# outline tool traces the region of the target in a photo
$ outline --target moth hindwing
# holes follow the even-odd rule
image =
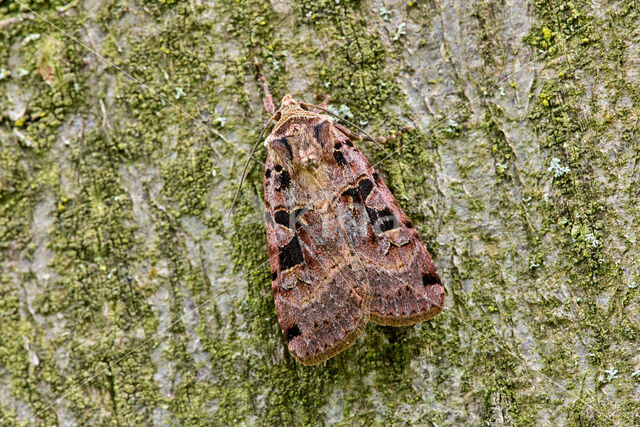
[[[268,152],[265,165],[264,184],[266,227],[273,293],[281,327],[291,355],[304,364],[315,364],[327,359],[350,346],[360,335],[369,319],[384,325],[410,325],[433,317],[443,309],[445,292],[435,267],[415,228],[387,187],[341,126],[319,109],[308,110],[287,94],[274,114],[275,126],[265,142]]]

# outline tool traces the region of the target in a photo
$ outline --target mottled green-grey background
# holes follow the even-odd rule
[[[640,424],[640,318],[639,219],[640,17],[637,2],[514,0],[257,1],[19,0],[43,18],[12,0],[0,3],[0,425],[21,422],[51,425],[108,424],[246,424],[619,425]],[[260,60],[277,99],[286,93],[312,103],[314,93],[333,94],[333,108],[376,135],[385,136],[410,123],[415,129],[383,146],[359,144],[380,172],[423,236],[447,288],[446,311],[434,320],[406,329],[370,325],[353,347],[318,367],[304,367],[290,358],[280,331],[271,295],[261,211],[262,164],[253,162],[233,220],[225,218],[247,153],[267,118],[250,62]]]

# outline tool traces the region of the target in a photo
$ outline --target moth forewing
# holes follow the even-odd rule
[[[278,119],[267,141],[264,183],[267,237],[272,276],[272,289],[282,331],[291,354],[304,364],[318,363],[349,347],[361,333],[368,320],[387,325],[409,325],[433,317],[443,309],[444,290],[434,265],[417,232],[389,190],[345,132],[329,117],[318,112],[304,110],[290,95],[286,95],[275,115]]]

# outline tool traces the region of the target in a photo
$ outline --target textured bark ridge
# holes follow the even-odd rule
[[[603,425],[638,425],[640,308],[640,144],[639,5],[631,0],[539,0],[188,0],[11,0],[0,2],[0,425]],[[262,145],[250,166],[232,218],[227,215],[244,161],[267,118],[253,60],[259,61],[278,101],[286,94],[311,103],[315,94],[332,94],[329,109],[375,136],[389,136],[394,129],[414,128],[380,145],[351,140],[377,170],[353,174],[342,187],[321,183],[339,203],[271,206],[265,216],[264,176],[285,194],[301,179],[290,170],[261,165],[268,153]],[[288,294],[332,304],[350,320],[314,312],[323,346],[294,348],[303,358],[351,341],[362,331],[357,343],[319,364],[301,367],[287,347],[317,327],[291,304],[282,329],[271,287],[281,278],[280,305]],[[325,282],[322,298],[310,277],[294,283],[282,269],[270,269],[269,246],[284,248],[274,261],[290,272],[316,261],[307,255],[321,215],[350,218],[327,241],[348,243],[359,252],[327,248],[321,256],[330,273],[313,264],[310,271],[353,285],[342,289]],[[408,327],[380,326],[410,314],[441,294],[440,282],[446,290],[444,309],[433,319]],[[356,152],[344,137],[324,150],[323,164],[349,171]],[[306,138],[309,142],[341,127],[323,114]],[[404,247],[419,235],[437,268]],[[290,140],[271,143],[278,156],[297,155]],[[277,241],[267,241],[264,227],[275,227]],[[389,259],[383,271],[371,260]],[[391,203],[382,181],[402,209]],[[376,294],[377,283],[387,283],[386,291]]]
[[[369,317],[382,325],[408,325],[430,319],[444,308],[444,288],[427,251],[403,210],[363,155],[343,132],[333,125],[333,120],[327,116],[305,110],[287,94],[275,116],[277,121],[271,134],[265,141],[268,151],[265,167],[264,188],[266,212],[266,229],[272,275],[272,289],[281,327],[291,353],[304,364],[318,363],[349,347],[361,333]]]

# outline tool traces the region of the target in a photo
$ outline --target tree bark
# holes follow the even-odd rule
[[[0,423],[79,424],[417,424],[424,425],[637,424],[640,383],[639,329],[638,124],[640,109],[640,47],[637,2],[534,1],[270,1],[15,1],[0,3],[0,252]],[[331,94],[331,109],[375,135],[387,136],[409,124],[413,128],[380,146],[359,143],[422,235],[447,289],[445,312],[425,323],[399,328],[369,325],[355,345],[319,366],[305,367],[292,360],[280,330],[272,298],[263,217],[261,147],[254,158],[233,215],[227,216],[245,159],[267,118],[252,63],[259,60],[276,101],[288,92],[301,101],[314,102],[313,94]]]

